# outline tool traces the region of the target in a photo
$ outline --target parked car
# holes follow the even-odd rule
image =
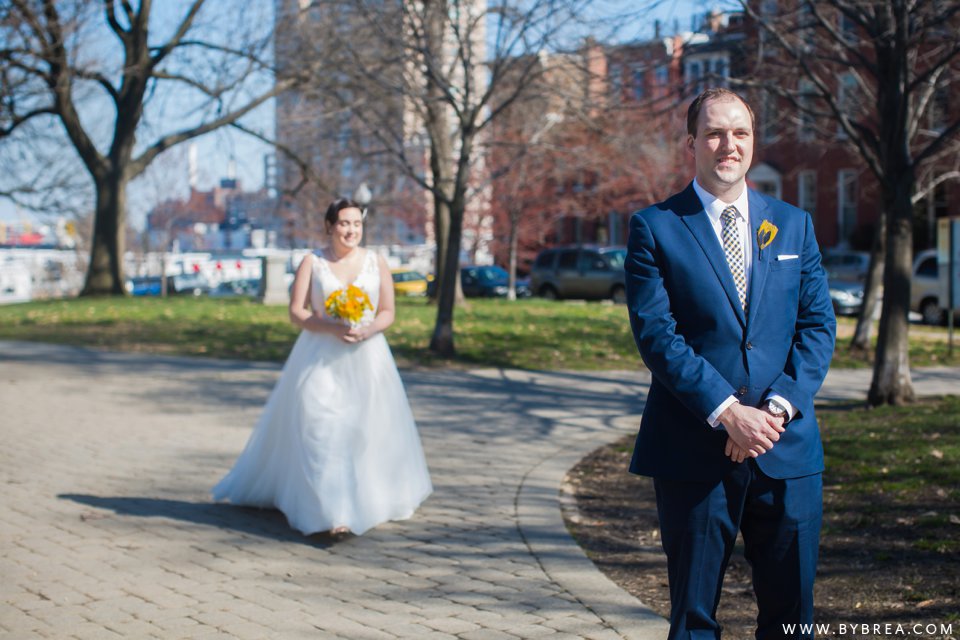
[[[183,274],[172,276],[167,276],[167,295],[189,295],[200,296],[210,292],[210,285],[204,277],[198,274]],[[162,282],[160,276],[150,276],[146,277],[135,277],[128,280],[126,284],[126,290],[134,296],[160,296],[162,292]]]
[[[126,285],[127,292],[134,296],[157,296],[161,295],[162,283],[160,277],[135,277],[127,280]]]
[[[508,293],[509,281],[509,273],[504,269],[495,265],[469,265],[461,268],[460,273],[462,289],[465,297],[506,297]],[[515,284],[517,298],[531,297],[530,285],[522,280],[517,280]]]
[[[401,268],[392,270],[392,276],[395,295],[400,296],[423,296],[427,294],[428,278],[421,273],[414,270]]]
[[[509,280],[509,273],[501,267],[493,265],[469,265],[460,268],[461,288],[465,297],[504,297],[508,296]],[[515,285],[517,298],[523,298],[532,297],[532,292],[528,279],[517,279]],[[436,284],[436,280],[431,276],[427,291],[428,295],[433,295]]]
[[[832,302],[834,310],[837,315],[855,315],[859,314],[863,303],[864,293],[864,284],[861,282],[842,280],[828,279],[829,294]]]
[[[624,264],[627,250],[623,247],[578,246],[548,249],[541,252],[534,262],[531,273],[531,286],[536,295],[549,299],[575,298],[584,299],[610,299],[618,303],[626,303]]]
[[[939,267],[937,261],[937,253],[935,249],[918,252],[914,260],[911,281],[911,298],[910,309],[920,314],[922,323],[934,325],[946,323],[947,300],[940,300],[941,289],[939,279]],[[960,308],[955,308],[955,315],[960,312]]]
[[[869,267],[870,254],[866,252],[835,249],[829,249],[822,252],[822,265],[831,281],[865,281]]]
[[[941,324],[946,320],[946,305],[940,302],[939,268],[937,262],[937,251],[932,249],[919,252],[915,257],[911,274],[911,289],[910,310],[920,315],[922,323],[934,325]],[[856,315],[862,306],[864,291],[862,282],[829,277],[829,289],[835,312],[839,315]]]

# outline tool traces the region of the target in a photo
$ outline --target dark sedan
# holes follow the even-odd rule
[[[509,275],[505,269],[494,265],[469,265],[461,268],[460,273],[462,290],[465,297],[506,297],[508,293]],[[516,283],[516,298],[527,298],[533,295],[528,281],[524,279],[518,279]],[[428,295],[433,295],[437,280],[431,279],[428,285]]]
[[[506,297],[508,292],[509,274],[505,269],[494,265],[469,265],[461,268],[461,286],[466,297]],[[530,297],[531,292],[528,284],[518,280],[516,284],[516,297]]]

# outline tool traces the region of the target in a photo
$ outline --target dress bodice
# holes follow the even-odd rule
[[[324,304],[328,296],[336,290],[344,288],[348,284],[341,282],[333,272],[328,262],[320,253],[314,255],[311,283],[311,306],[315,311],[327,317]],[[373,307],[372,311],[365,312],[364,317],[361,323],[365,325],[372,321],[378,308],[380,288],[380,273],[376,254],[369,250],[365,250],[362,266],[355,280],[351,284],[363,290],[369,298]]]

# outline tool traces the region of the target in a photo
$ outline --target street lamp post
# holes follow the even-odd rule
[[[357,203],[361,205],[363,218],[366,219],[368,211],[369,205],[372,199],[372,192],[365,181],[360,183],[354,192],[353,198]],[[364,234],[365,241],[368,234]],[[366,228],[371,229],[370,224]]]

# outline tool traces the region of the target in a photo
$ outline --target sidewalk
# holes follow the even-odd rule
[[[385,525],[335,544],[323,536],[304,537],[290,530],[280,513],[211,504],[208,492],[240,452],[279,369],[277,365],[107,353],[67,347],[0,341],[0,577],[0,638],[191,638],[500,639],[525,638],[652,639],[665,636],[666,623],[599,573],[567,533],[560,514],[558,488],[565,472],[589,451],[636,429],[647,383],[646,372],[572,374],[490,370],[403,372],[436,490],[412,520]],[[824,396],[863,398],[870,371],[832,372]],[[914,375],[920,394],[957,392],[960,370],[939,368]]]

